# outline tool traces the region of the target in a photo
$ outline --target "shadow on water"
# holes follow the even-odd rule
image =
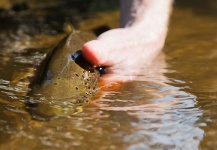
[[[64,35],[62,27],[68,16],[67,11],[71,12],[75,10],[66,9],[59,12],[62,16],[56,16],[56,20],[53,22],[44,16],[50,12],[54,19],[53,9],[42,10],[37,8],[44,6],[42,1],[38,1],[38,6],[33,2],[30,7],[35,9],[36,21],[32,21],[24,17],[24,21],[22,23],[22,12],[20,17],[13,17],[13,12],[3,12],[10,17],[8,19],[13,18],[5,32],[2,28],[6,26],[1,26],[0,36],[2,48],[0,52],[0,140],[0,149],[111,149],[196,149],[201,148],[214,149],[216,146],[216,95],[216,70],[217,46],[216,33],[217,23],[214,15],[199,15],[196,10],[184,9],[185,4],[178,2],[173,14],[170,29],[165,47],[166,58],[159,59],[151,66],[144,68],[144,74],[129,81],[111,82],[114,78],[128,79],[133,77],[120,76],[122,77],[107,76],[103,76],[100,81],[101,91],[92,102],[80,114],[70,114],[67,116],[44,122],[33,120],[24,108],[25,95],[28,90],[28,77],[33,75],[34,68],[32,66],[41,61],[45,52],[59,41]],[[75,20],[77,25],[79,25],[79,17],[87,17],[88,22],[82,22],[85,24],[90,24],[87,15],[81,16],[75,13]],[[53,7],[69,1],[63,1],[56,3],[49,1],[46,3]],[[5,6],[3,11],[7,11],[11,6],[5,1]],[[14,27],[12,25],[14,20],[18,24]],[[104,22],[109,25],[110,18]],[[206,7],[214,7],[208,3]],[[91,26],[90,28],[94,30],[96,26]],[[61,18],[66,15],[66,19]],[[6,25],[7,20],[4,20]]]

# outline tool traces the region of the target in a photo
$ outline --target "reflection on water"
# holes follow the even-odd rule
[[[203,137],[204,131],[198,127],[206,125],[205,123],[198,122],[203,113],[199,108],[195,106],[197,103],[196,96],[189,93],[185,92],[180,88],[168,85],[160,85],[155,83],[151,83],[147,81],[137,81],[125,83],[119,91],[115,93],[108,94],[106,97],[99,101],[100,105],[100,109],[108,111],[121,112],[125,112],[128,116],[125,118],[119,117],[119,122],[123,122],[122,126],[129,126],[127,131],[131,133],[124,133],[120,130],[120,134],[123,138],[123,142],[127,145],[128,149],[142,149],[159,148],[166,149],[170,148],[175,149],[196,149]],[[136,121],[129,120],[129,116],[136,118]],[[115,133],[119,135],[119,132]]]
[[[50,34],[38,34],[34,36],[27,35],[27,40],[24,35],[19,42],[19,34],[13,35],[17,38],[10,38],[5,36],[5,32],[1,31],[1,36],[6,37],[6,41],[2,43],[5,47],[0,50],[0,146],[1,149],[114,149],[196,149],[201,148],[214,149],[216,146],[216,134],[217,130],[216,125],[216,112],[217,70],[216,66],[217,52],[217,22],[215,16],[210,15],[206,16],[199,16],[190,10],[182,8],[183,9],[175,9],[172,19],[171,27],[165,48],[166,58],[163,60],[158,59],[153,65],[144,70],[144,75],[136,78],[132,81],[122,82],[109,82],[110,76],[103,76],[100,82],[104,85],[98,97],[89,106],[85,107],[83,112],[78,114],[71,114],[47,122],[43,122],[35,120],[25,111],[25,95],[28,89],[28,78],[33,75],[33,69],[32,65],[40,61],[47,50],[64,35],[61,33],[56,33],[56,38]],[[9,40],[10,44],[4,44],[8,42]]]

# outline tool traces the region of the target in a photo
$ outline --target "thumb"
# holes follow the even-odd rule
[[[99,40],[93,40],[88,42],[83,45],[82,50],[83,55],[88,61],[97,66],[110,66],[114,64],[110,63],[112,62],[108,60],[109,56],[109,51],[107,50],[108,48],[104,42]]]

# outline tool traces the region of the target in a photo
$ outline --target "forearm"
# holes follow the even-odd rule
[[[142,31],[146,29],[154,33],[162,33],[167,31],[167,28],[170,15],[172,7],[173,0],[121,0],[121,14],[120,27],[124,28],[127,27],[133,28]]]

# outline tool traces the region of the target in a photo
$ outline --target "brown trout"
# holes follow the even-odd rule
[[[29,86],[31,90],[28,92],[27,110],[32,114],[33,118],[45,120],[58,116],[74,113],[81,111],[83,105],[87,105],[93,96],[93,95],[98,89],[98,82],[99,72],[88,62],[84,59],[80,50],[83,44],[88,41],[94,39],[93,35],[89,33],[79,32],[73,32],[60,41],[56,47],[49,52],[47,56],[41,64],[36,74],[36,78]]]

